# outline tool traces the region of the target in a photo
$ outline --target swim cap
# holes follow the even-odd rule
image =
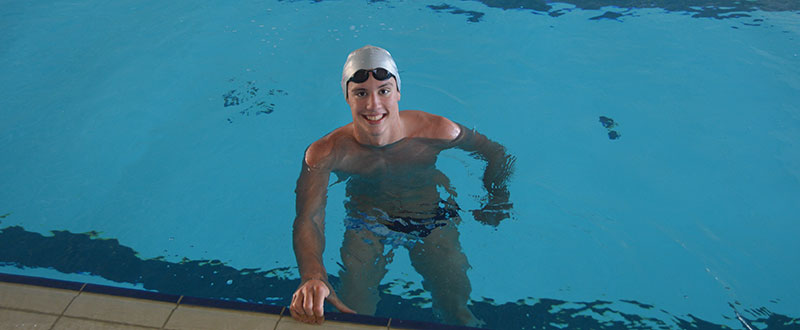
[[[342,76],[341,84],[344,95],[347,99],[347,82],[359,69],[367,69],[383,68],[395,76],[398,92],[400,89],[400,83],[401,83],[396,64],[389,52],[382,48],[369,45],[367,45],[350,53],[344,65]]]

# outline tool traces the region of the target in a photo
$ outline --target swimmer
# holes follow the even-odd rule
[[[296,216],[293,227],[293,245],[302,281],[292,298],[290,313],[297,321],[320,325],[324,320],[324,300],[342,312],[374,315],[379,299],[378,288],[397,247],[408,249],[413,268],[423,277],[423,287],[431,293],[434,312],[446,323],[476,326],[482,324],[467,307],[471,286],[466,272],[470,267],[460,245],[457,227],[461,220],[454,198],[456,194],[447,176],[434,166],[440,151],[452,148],[462,149],[487,163],[482,180],[487,193],[482,209],[471,211],[475,219],[493,227],[509,216],[512,205],[509,201],[508,180],[513,171],[514,157],[508,154],[503,146],[474,131],[441,116],[414,110],[399,111],[401,81],[396,64],[389,52],[379,47],[365,46],[350,53],[343,68],[341,87],[352,114],[352,122],[336,129],[313,143],[306,149],[296,189]],[[329,282],[323,262],[325,211],[328,183],[332,172],[346,184],[346,211],[344,240],[340,251],[342,259],[341,286],[336,292]],[[441,196],[438,187],[442,187],[448,196]]]

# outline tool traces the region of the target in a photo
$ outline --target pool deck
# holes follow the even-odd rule
[[[303,329],[312,330],[335,329],[467,329],[471,328],[395,319],[336,313],[326,313],[326,322],[320,326],[303,324],[292,319],[286,307],[171,295],[147,291],[120,288],[108,286],[0,273],[0,329],[114,329],[127,330],[150,329],[234,329],[238,330],[255,329],[278,330]]]

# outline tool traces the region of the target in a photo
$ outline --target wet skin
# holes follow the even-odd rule
[[[450,148],[460,148],[488,162],[483,180],[489,196],[486,208],[472,212],[477,220],[492,225],[507,217],[510,206],[506,182],[512,171],[513,157],[506,154],[502,146],[445,118],[420,111],[399,111],[400,92],[396,89],[394,79],[379,81],[370,76],[364,83],[349,83],[347,101],[350,106],[353,122],[337,129],[310,145],[306,152],[296,191],[297,216],[294,223],[293,242],[301,277],[301,285],[293,296],[290,311],[293,317],[301,322],[321,324],[324,320],[323,305],[325,299],[342,312],[373,314],[377,300],[377,286],[386,271],[385,267],[391,260],[391,253],[384,255],[380,237],[368,231],[347,230],[341,251],[346,270],[342,272],[342,289],[344,301],[357,308],[353,310],[340,300],[329,283],[322,261],[324,242],[324,222],[327,187],[331,172],[347,179],[348,213],[421,219],[431,218],[440,200],[437,185],[454,194],[445,175],[435,168],[436,158],[441,151]],[[454,224],[434,229],[427,237],[409,251],[413,266],[425,277],[425,287],[432,292],[435,308],[448,323],[473,324],[477,321],[466,307],[470,289],[465,270],[469,267],[461,250],[455,225],[460,219],[451,219]]]

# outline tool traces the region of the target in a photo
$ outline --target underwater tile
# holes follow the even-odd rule
[[[247,311],[280,315],[284,307],[274,305],[250,303],[244,302],[223,300],[191,297],[184,296],[181,301],[181,305],[189,305],[205,307],[210,307],[243,311]]]
[[[461,326],[451,325],[435,323],[418,321],[408,320],[392,319],[389,328],[392,329],[406,329],[425,330],[429,329],[434,330],[461,330],[480,329],[476,328]]]
[[[102,285],[92,284],[87,284],[82,291],[87,292],[110,295],[133,298],[143,299],[166,302],[177,303],[179,296],[156,292],[132,289]]]
[[[83,285],[83,283],[68,281],[51,279],[39,277],[1,273],[0,274],[0,282],[16,283],[21,284],[25,284],[46,287],[73,290],[79,290]]]
[[[388,318],[373,316],[357,314],[353,314],[336,312],[327,312],[325,316],[327,321],[334,321],[348,323],[354,323],[366,325],[375,325],[385,327],[387,327],[389,323],[389,319]]]

